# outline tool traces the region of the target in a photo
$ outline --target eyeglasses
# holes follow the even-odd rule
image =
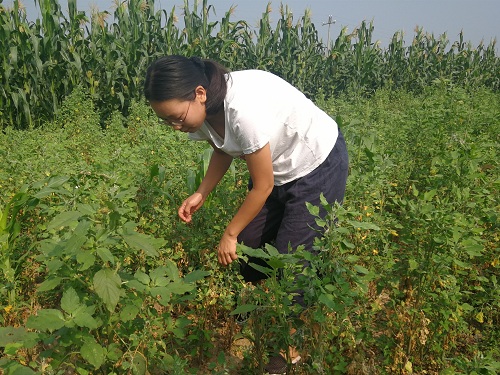
[[[182,118],[174,120],[166,119],[162,119],[162,121],[168,125],[174,126],[178,126],[183,124],[185,121],[189,112],[190,106],[192,101],[189,101],[188,107],[186,112]]]

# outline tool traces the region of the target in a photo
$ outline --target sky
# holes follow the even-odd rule
[[[210,14],[210,20],[220,20],[231,6],[236,6],[232,19],[234,21],[242,19],[246,21],[252,26],[256,26],[269,1],[272,9],[271,22],[280,18],[279,10],[281,2],[293,12],[295,22],[302,16],[307,8],[311,10],[311,16],[321,38],[326,43],[330,31],[330,40],[334,40],[339,34],[341,29],[345,27],[351,32],[365,20],[374,22],[374,41],[379,41],[382,47],[388,45],[395,32],[404,31],[406,45],[412,42],[416,25],[437,37],[445,32],[450,43],[456,41],[461,30],[464,34],[465,40],[470,41],[475,48],[482,40],[487,46],[495,37],[497,41],[497,54],[499,50],[500,38],[500,0],[284,0],[280,1],[270,0],[208,0],[208,4],[214,7],[216,14]],[[115,0],[77,0],[77,9],[88,12],[92,7],[113,12]],[[170,11],[174,5],[178,15],[182,15],[183,0],[156,0],[155,7]],[[30,17],[37,12],[33,0],[21,0],[25,6]],[[12,0],[3,0],[4,6],[12,6]],[[335,23],[329,25],[324,25],[329,19],[330,14]],[[67,8],[67,1],[59,0],[63,9]],[[190,0],[191,5],[195,0]]]

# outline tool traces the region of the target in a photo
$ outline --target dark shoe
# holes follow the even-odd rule
[[[268,363],[265,367],[265,371],[266,371],[268,375],[277,375],[286,374],[287,366],[287,362],[286,360],[283,356],[279,355],[278,356],[270,357]]]
[[[265,370],[268,375],[286,374],[287,366],[287,361],[283,355],[277,355],[279,356],[269,357],[269,363],[265,366]],[[294,352],[295,357],[292,357],[291,362],[292,366],[298,365],[301,361],[301,356],[296,352]]]

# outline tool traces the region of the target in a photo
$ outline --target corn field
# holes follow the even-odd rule
[[[60,3],[53,0],[35,0],[42,18],[30,21],[20,3],[16,1],[12,8],[5,8],[0,0],[0,47],[2,70],[0,86],[0,127],[33,128],[52,118],[64,98],[78,85],[89,91],[104,121],[116,109],[127,115],[132,102],[141,98],[144,72],[149,63],[161,55],[170,54],[196,55],[217,60],[232,70],[247,68],[259,68],[278,74],[292,83],[312,98],[335,95],[350,89],[368,95],[383,87],[408,90],[417,93],[430,84],[437,82],[461,86],[484,86],[498,92],[500,85],[500,62],[496,52],[495,41],[473,47],[461,33],[458,41],[450,42],[444,34],[438,37],[416,28],[411,45],[405,46],[402,32],[396,31],[387,48],[381,48],[373,38],[374,24],[364,22],[350,33],[345,27],[328,47],[323,43],[308,11],[296,20],[287,5],[280,5],[278,19],[275,25],[270,20],[271,8],[269,4],[263,11],[258,28],[254,29],[244,20],[232,20],[233,9],[228,9],[219,20],[213,20],[216,9],[207,0],[190,2],[185,0],[183,9],[156,10],[154,0],[129,0],[116,3],[114,13],[94,11],[89,17],[77,8],[76,0],[68,0],[68,12],[63,14]]]

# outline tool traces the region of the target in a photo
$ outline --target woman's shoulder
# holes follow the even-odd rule
[[[241,70],[229,72],[232,79],[244,80],[245,79],[252,80],[266,77],[268,79],[280,79],[281,81],[281,78],[274,74],[270,72],[264,70],[256,69],[248,69],[244,70]]]
[[[270,96],[274,96],[278,92],[284,93],[296,91],[296,88],[285,80],[270,72],[257,69],[250,69],[231,72],[228,81],[228,91],[233,94],[238,94],[238,96],[245,94],[249,96],[253,96],[257,95],[263,99]]]

